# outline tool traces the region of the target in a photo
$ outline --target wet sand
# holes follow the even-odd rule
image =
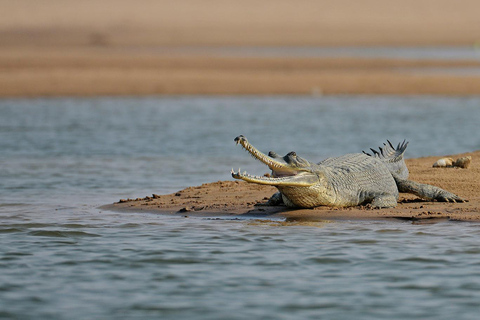
[[[226,56],[211,54],[198,54],[195,48],[270,46],[465,46],[469,47],[478,46],[480,39],[480,2],[473,0],[459,1],[445,0],[406,0],[401,2],[386,0],[350,1],[276,0],[259,1],[248,0],[239,2],[215,0],[206,2],[199,0],[173,1],[128,0],[78,1],[67,0],[25,1],[3,0],[0,24],[0,97],[127,95],[232,94],[417,94],[462,95],[480,94],[480,72],[475,74],[448,72],[452,68],[480,68],[480,60],[415,60],[324,57],[320,58],[241,56]],[[432,68],[446,71],[431,73]],[[181,53],[170,49],[180,49]]]
[[[429,157],[406,160],[410,173],[409,179],[438,186],[456,194],[469,201],[465,203],[454,203],[430,202],[409,194],[400,194],[399,202],[396,208],[372,209],[362,206],[347,208],[318,207],[313,209],[289,209],[283,206],[274,207],[261,205],[277,190],[273,187],[251,184],[241,181],[220,181],[187,188],[168,195],[154,195],[141,199],[124,199],[119,202],[101,207],[105,210],[139,212],[149,212],[187,217],[189,216],[206,217],[241,218],[256,218],[261,219],[284,218],[291,220],[360,220],[401,219],[422,222],[443,220],[460,221],[473,221],[480,222],[480,196],[478,192],[480,172],[477,162],[480,155],[480,150],[475,152],[448,156],[455,159],[466,156],[472,156],[472,161],[470,167],[466,169],[460,168],[432,168],[433,163],[441,157]]]

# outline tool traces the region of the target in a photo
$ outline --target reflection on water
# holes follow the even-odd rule
[[[334,223],[333,221],[323,220],[318,219],[318,220],[313,219],[309,218],[310,219],[296,218],[289,218],[282,220],[270,220],[254,219],[248,224],[253,225],[265,225],[271,227],[293,227],[297,226],[308,227],[317,227],[321,228],[325,226],[330,223]]]
[[[157,47],[143,48],[133,47],[129,50],[136,51],[144,51],[153,52],[160,54],[193,55],[191,54],[214,56],[262,57],[337,57],[360,58],[420,59],[464,60],[473,60],[480,59],[480,49],[474,46],[424,47],[347,47],[314,47],[310,46],[306,47],[299,46],[289,47],[277,47],[273,46],[263,47],[248,46],[222,47],[197,46],[193,47]]]
[[[316,319],[320,318],[345,319],[430,319],[477,318],[480,295],[480,249],[480,224],[446,222],[424,225],[403,221],[320,221],[299,218],[283,220],[207,219],[139,213],[120,213],[100,211],[98,206],[125,198],[175,191],[184,187],[222,179],[231,179],[229,174],[232,163],[249,171],[264,170],[263,166],[250,160],[233,142],[235,135],[244,134],[262,151],[273,149],[283,154],[293,150],[311,160],[373,148],[388,139],[392,141],[409,140],[408,156],[441,155],[480,149],[480,137],[476,135],[480,109],[480,98],[412,97],[170,97],[166,98],[29,99],[0,99],[0,289],[0,318],[13,319]]]
[[[395,70],[404,73],[409,73],[427,75],[443,75],[466,76],[480,76],[480,67],[426,67],[422,68],[399,68]]]

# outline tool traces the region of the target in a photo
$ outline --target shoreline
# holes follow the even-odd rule
[[[480,222],[480,197],[477,192],[480,175],[480,168],[475,164],[480,155],[480,151],[448,156],[454,158],[466,156],[472,156],[472,164],[468,169],[452,168],[432,168],[433,163],[441,157],[427,157],[405,160],[410,171],[410,180],[436,185],[469,200],[465,203],[453,203],[431,202],[419,198],[410,194],[400,194],[398,205],[394,208],[372,209],[362,206],[343,208],[319,207],[312,209],[289,209],[283,206],[274,207],[257,205],[265,202],[277,190],[273,187],[251,184],[241,181],[220,181],[187,188],[168,195],[154,195],[139,199],[126,199],[116,203],[100,206],[101,210],[125,212],[145,212],[183,217],[226,218],[285,219],[289,221],[358,220],[377,220],[394,219],[407,220],[415,222],[440,221],[461,221]]]

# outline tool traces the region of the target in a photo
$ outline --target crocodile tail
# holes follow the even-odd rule
[[[373,152],[373,155],[362,151],[366,155],[376,158],[385,163],[385,164],[394,177],[402,179],[407,179],[409,174],[408,169],[404,161],[404,155],[408,142],[404,141],[398,144],[396,149],[389,140],[387,140],[388,144],[385,142],[383,147],[379,147],[379,151],[371,148],[370,150]]]

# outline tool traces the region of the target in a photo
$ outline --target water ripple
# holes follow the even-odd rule
[[[8,228],[0,228],[0,233],[9,233],[24,232],[25,230],[21,228],[10,228],[6,227]]]
[[[351,260],[347,259],[336,258],[322,257],[313,257],[315,258],[310,258],[306,261],[309,261],[318,264],[342,264],[351,263]]]
[[[101,237],[101,235],[97,234],[80,231],[69,231],[47,230],[37,230],[35,231],[30,231],[28,234],[32,236],[49,237],[73,238],[84,237]]]
[[[396,261],[405,262],[426,263],[424,264],[449,264],[452,262],[451,261],[444,259],[437,259],[422,257],[406,257],[408,258],[404,258],[396,260]]]

